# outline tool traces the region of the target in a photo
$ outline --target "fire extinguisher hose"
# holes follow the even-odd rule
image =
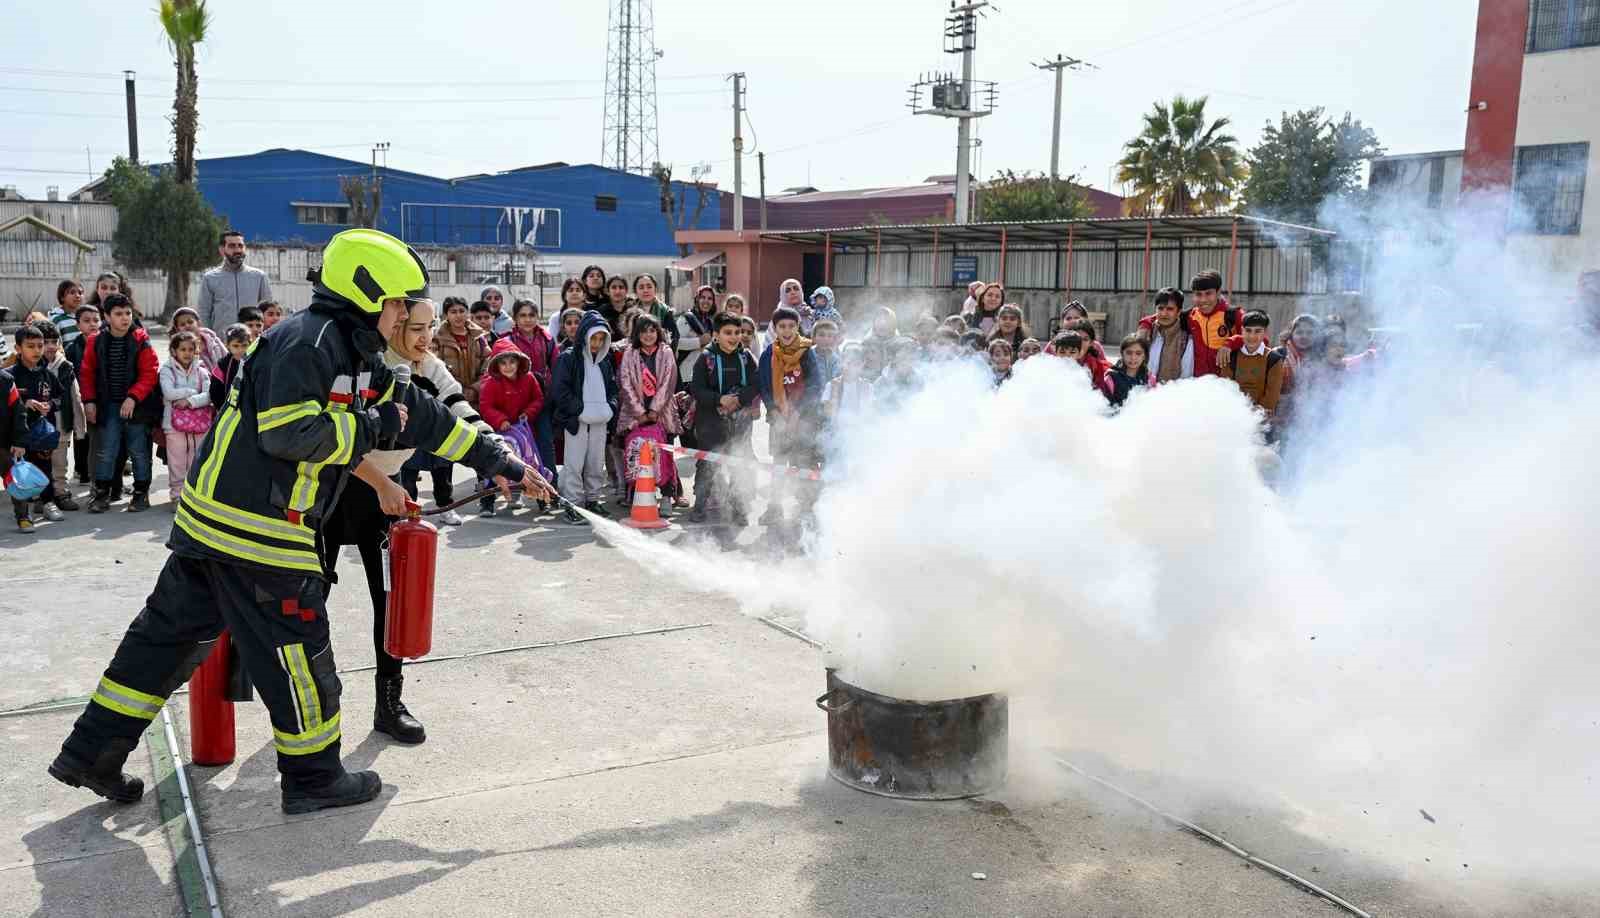
[[[496,486],[490,486],[459,500],[427,510],[418,511],[419,516],[429,516],[442,514],[470,504],[488,496],[501,494],[500,488]],[[577,509],[568,501],[557,494],[554,499],[557,503],[570,509]],[[511,493],[520,494],[524,490],[521,484],[511,486]]]

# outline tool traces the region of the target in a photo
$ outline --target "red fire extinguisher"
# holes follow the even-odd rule
[[[195,764],[207,766],[227,765],[235,759],[235,716],[233,703],[228,699],[231,650],[229,633],[224,629],[217,639],[212,651],[191,676],[188,704],[190,724],[191,758]]]
[[[407,501],[408,516],[390,525],[385,556],[385,577],[388,594],[384,645],[387,653],[395,658],[418,658],[430,652],[438,529],[420,517],[420,505]]]

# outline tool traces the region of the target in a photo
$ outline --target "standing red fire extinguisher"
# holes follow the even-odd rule
[[[407,517],[390,525],[384,556],[387,599],[384,645],[386,653],[397,658],[418,658],[430,652],[438,529],[421,518],[420,505],[407,500]]]
[[[231,648],[229,632],[224,629],[218,637],[211,652],[191,676],[188,702],[190,726],[191,758],[195,764],[207,766],[227,765],[235,759],[235,717],[233,703],[229,698],[230,660],[234,655]]]

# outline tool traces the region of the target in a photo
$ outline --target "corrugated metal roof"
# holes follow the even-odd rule
[[[1008,245],[1065,243],[1070,233],[1076,242],[1143,241],[1148,233],[1151,239],[1173,239],[1230,237],[1237,228],[1238,238],[1304,242],[1312,238],[1330,239],[1337,235],[1332,231],[1247,216],[1222,215],[1100,219],[1069,221],[1027,221],[1011,223],[917,224],[841,227],[766,232],[764,236],[807,245],[868,246],[884,243],[899,245],[931,245],[936,232],[941,243],[1000,246],[1003,232]]]

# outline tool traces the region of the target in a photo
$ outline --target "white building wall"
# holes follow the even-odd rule
[[[1600,269],[1600,46],[1525,54],[1516,139],[1517,147],[1588,141],[1590,147],[1579,235],[1512,235],[1508,241],[1508,251],[1529,259],[1529,268],[1551,272],[1554,285],[1571,289],[1568,278],[1575,284],[1578,271]]]

